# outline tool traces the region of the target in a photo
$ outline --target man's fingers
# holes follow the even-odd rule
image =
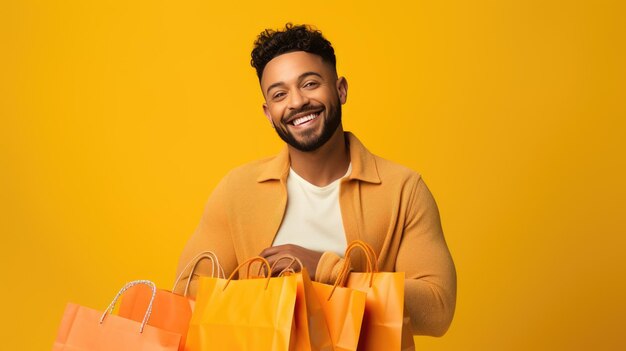
[[[272,276],[278,276],[283,270],[287,268],[287,266],[281,263],[280,263],[276,265],[272,271]]]
[[[277,246],[269,247],[263,250],[259,255],[260,256],[265,258],[268,259],[268,257],[276,255],[281,255],[288,254],[293,250],[291,250],[293,245],[289,244],[284,244],[286,245],[281,245]]]
[[[300,261],[303,269],[305,266],[307,270],[312,278],[314,277],[318,263],[323,253],[307,249],[297,245],[289,244],[265,248],[259,255],[267,260],[272,265],[281,257],[287,255],[295,257],[299,259],[298,264],[292,264],[294,271],[301,271],[300,265]],[[279,272],[287,267],[288,267],[290,260],[279,261],[279,266],[275,267],[274,271]]]
[[[270,263],[270,267],[271,266],[275,264],[277,268],[278,267],[286,267],[293,261],[290,259],[286,259],[284,258],[284,254],[277,254],[266,257],[266,260]]]
[[[284,257],[283,254],[272,255],[265,258],[270,264],[270,266],[274,266],[272,271],[272,275],[275,276],[279,274],[279,273],[287,268],[290,268],[297,272],[301,270],[299,264],[294,264],[291,259],[284,259],[278,260],[282,257]]]

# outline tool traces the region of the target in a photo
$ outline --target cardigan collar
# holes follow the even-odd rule
[[[352,171],[349,177],[350,180],[359,180],[375,184],[381,184],[376,163],[375,156],[369,152],[361,142],[351,132],[344,132],[344,136],[348,143],[350,156],[350,161],[352,165]],[[278,155],[268,162],[257,178],[257,182],[262,182],[270,180],[280,180],[285,182],[289,173],[289,168],[290,164],[288,148],[285,146]]]

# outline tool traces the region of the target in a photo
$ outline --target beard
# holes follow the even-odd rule
[[[276,126],[275,130],[281,139],[289,145],[302,152],[308,152],[315,151],[326,143],[333,135],[341,123],[342,119],[341,103],[337,103],[336,105],[330,106],[326,113],[326,119],[324,119],[321,133],[317,136],[313,136],[316,131],[307,131],[301,136],[303,136],[302,140],[298,140],[289,130],[287,127],[280,126]],[[305,107],[299,111],[295,111],[292,115],[310,110],[317,109],[314,107]]]

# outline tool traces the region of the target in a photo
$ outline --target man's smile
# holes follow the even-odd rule
[[[311,110],[295,114],[286,119],[285,124],[290,125],[296,127],[302,126],[308,124],[316,119],[324,111],[323,107],[322,109],[316,110],[311,111]]]
[[[294,126],[299,126],[307,123],[315,119],[319,116],[320,113],[311,113],[311,114],[298,118],[297,118],[290,123]]]

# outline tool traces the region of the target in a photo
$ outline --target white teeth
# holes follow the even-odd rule
[[[313,119],[318,115],[315,114],[311,114],[297,119],[292,122],[294,126],[297,126],[304,123],[309,121]]]

